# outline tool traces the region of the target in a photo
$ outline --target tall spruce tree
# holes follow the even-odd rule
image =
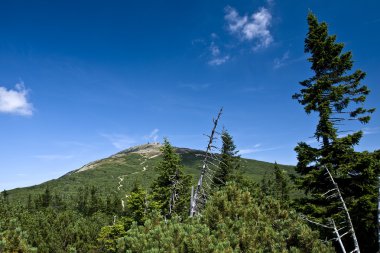
[[[322,219],[334,216],[335,220],[339,218],[339,209],[322,195],[331,188],[331,184],[326,176],[324,166],[328,168],[341,189],[344,198],[353,218],[353,224],[362,250],[366,252],[375,252],[377,248],[376,243],[376,190],[379,162],[372,153],[355,151],[354,146],[358,144],[363,134],[361,131],[351,133],[341,137],[338,126],[347,120],[357,120],[362,123],[367,123],[370,119],[370,115],[375,109],[366,109],[362,106],[369,92],[367,86],[360,84],[366,75],[362,70],[351,71],[353,65],[352,52],[343,52],[344,43],[336,43],[336,35],[328,35],[328,25],[324,22],[319,22],[314,14],[309,13],[307,20],[309,29],[305,42],[305,52],[312,54],[308,61],[312,64],[311,68],[315,76],[301,82],[302,87],[301,91],[293,96],[304,108],[307,114],[314,112],[318,113],[318,122],[314,136],[319,143],[319,147],[313,147],[301,141],[295,149],[298,155],[298,162],[296,170],[303,176],[299,178],[298,184],[308,194],[302,205],[302,211]]]
[[[288,176],[286,171],[281,169],[275,161],[274,168],[274,180],[275,194],[275,198],[279,200],[282,204],[287,202],[289,199],[290,186],[289,185],[289,176]]]
[[[223,186],[229,181],[236,179],[238,171],[240,167],[240,157],[237,155],[238,153],[232,137],[225,128],[223,130],[221,136],[222,142],[222,146],[220,158],[219,168],[216,172],[214,176],[214,183],[219,186]]]
[[[285,170],[282,170],[278,165],[276,161],[273,169],[273,173],[269,174],[265,173],[260,183],[260,185],[261,193],[265,195],[270,196],[278,200],[279,200],[280,203],[284,205],[288,204],[289,199],[290,187],[290,178]]]
[[[153,199],[161,204],[162,214],[170,217],[174,214],[183,214],[187,213],[188,204],[190,195],[189,193],[191,177],[183,172],[184,168],[181,162],[179,155],[175,153],[175,150],[166,138],[162,147],[161,146],[162,156],[162,160],[156,168],[159,174],[157,178],[152,184],[153,194]]]

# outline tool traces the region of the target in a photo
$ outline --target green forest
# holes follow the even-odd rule
[[[222,109],[214,119],[211,130],[208,134],[207,150],[200,152],[180,152],[166,139],[160,147],[160,154],[147,162],[147,166],[154,168],[153,172],[144,170],[135,177],[116,177],[126,174],[137,173],[132,164],[140,164],[140,157],[135,154],[127,157],[124,164],[115,160],[103,161],[104,171],[100,167],[80,173],[72,173],[38,186],[1,192],[0,198],[0,252],[176,252],[379,252],[378,200],[379,196],[380,150],[372,152],[355,150],[363,135],[362,130],[341,136],[339,128],[347,122],[355,120],[360,124],[368,123],[375,108],[365,108],[364,102],[370,91],[362,82],[366,73],[360,70],[354,70],[352,52],[344,50],[344,44],[336,41],[336,36],[329,34],[327,23],[319,21],[311,11],[307,17],[308,28],[304,50],[308,57],[313,75],[297,85],[299,92],[293,95],[293,100],[303,106],[305,113],[314,115],[318,118],[313,135],[316,143],[299,142],[295,149],[298,161],[296,167],[250,161],[240,157],[232,135],[220,123],[223,119]],[[108,176],[106,167],[112,165],[115,176]],[[119,179],[120,188],[114,185]]]

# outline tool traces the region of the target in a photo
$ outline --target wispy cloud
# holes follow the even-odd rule
[[[152,130],[152,131],[149,135],[145,136],[144,135],[144,139],[148,140],[149,141],[157,142],[159,135],[158,136],[159,129],[155,128],[157,129]]]
[[[370,127],[366,127],[361,129],[362,133],[363,131],[363,135],[371,135],[380,133],[380,127],[376,127],[368,128]],[[358,131],[346,131],[341,133],[336,137],[341,138],[342,138],[355,133]],[[304,142],[308,144],[310,145],[313,144],[318,143],[317,139],[314,137],[310,137],[309,139]]]
[[[371,127],[366,127],[361,129],[360,129],[363,133],[363,135],[369,135],[376,134],[380,133],[380,127],[375,127],[369,128]],[[338,135],[338,138],[347,137],[345,136],[350,135],[355,133],[358,131],[347,131]]]
[[[252,148],[242,149],[239,151],[239,155],[244,155],[257,153],[261,152],[270,151],[276,150],[282,148],[280,147],[273,147],[263,148],[261,144],[255,144]]]
[[[28,92],[25,88],[23,83],[16,84],[14,89],[8,89],[0,86],[0,113],[6,113],[27,116],[31,116],[33,113],[33,105],[29,102],[27,98]]]
[[[113,146],[118,149],[125,149],[136,143],[135,139],[127,135],[123,134],[101,134],[103,137],[110,141]]]
[[[279,58],[275,58],[273,62],[274,66],[273,64],[274,69],[277,69],[282,67],[287,64],[286,63],[286,62],[289,58],[289,51],[287,51],[282,55],[283,56]]]
[[[209,61],[208,64],[212,66],[218,66],[223,64],[227,62],[230,58],[228,55],[227,56],[219,57],[214,58]]]
[[[266,147],[262,147],[262,145],[260,144],[256,144],[251,148],[243,149],[239,151],[239,155],[244,155],[253,154],[261,152],[271,151],[280,149],[284,148],[284,146]]]
[[[75,156],[71,155],[67,155],[53,154],[47,154],[45,155],[37,155],[33,156],[33,157],[38,159],[47,161],[60,160],[66,160],[71,159]]]
[[[209,61],[208,62],[209,65],[214,66],[218,66],[223,64],[227,62],[230,58],[230,56],[228,55],[222,55],[221,51],[219,47],[216,43],[215,41],[212,41],[209,47],[209,49],[211,57]],[[217,38],[217,35],[213,33],[212,36],[213,40]]]
[[[380,127],[375,127],[369,128],[371,127],[367,127],[362,129],[364,135],[376,134],[380,133]]]
[[[282,68],[282,67],[297,63],[298,62],[304,61],[307,57],[305,56],[304,55],[297,58],[292,58],[290,57],[290,53],[291,52],[287,51],[279,58],[275,58],[273,62],[273,68],[276,69]]]
[[[273,38],[269,29],[271,25],[272,16],[267,8],[262,7],[251,15],[250,16],[246,15],[240,16],[236,9],[228,5],[225,9],[225,19],[227,22],[227,27],[231,34],[236,35],[240,40],[245,41],[254,41],[255,45],[254,44],[253,50],[257,50],[262,48],[266,48],[273,42]]]

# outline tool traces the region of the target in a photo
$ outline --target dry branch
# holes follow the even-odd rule
[[[208,143],[204,157],[200,177],[197,185],[194,191],[192,189],[192,195],[190,203],[190,217],[195,216],[205,204],[207,199],[207,194],[204,188],[204,182],[205,177],[210,180],[210,170],[208,167],[208,164],[211,164],[209,160],[213,158],[212,149],[216,147],[213,144],[213,142],[216,138],[214,137],[219,120],[222,113],[222,109],[221,108],[216,118],[212,120],[214,124],[210,135],[207,135],[209,139]],[[210,184],[205,183],[210,188]]]

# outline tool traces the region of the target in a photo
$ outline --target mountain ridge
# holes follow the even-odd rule
[[[96,186],[105,194],[112,192],[116,192],[122,195],[130,190],[132,186],[135,182],[139,182],[145,187],[149,187],[151,182],[156,178],[157,174],[155,168],[161,159],[160,143],[148,143],[128,148],[116,153],[108,157],[96,160],[69,172],[56,179],[50,180],[40,184],[28,187],[14,189],[9,191],[11,198],[24,201],[29,194],[33,195],[42,193],[47,188],[54,192],[57,192],[63,195],[69,195],[74,194],[80,190],[83,186]],[[199,155],[206,151],[182,147],[175,147],[176,153],[180,155],[186,173],[191,175],[194,183],[197,181],[202,163],[203,158]],[[272,163],[243,158],[241,158],[242,170],[244,175],[256,182],[259,182],[265,174],[270,173],[273,169],[274,164]],[[285,170],[290,174],[295,174],[294,166],[284,165],[278,165]],[[124,183],[121,186],[120,181]]]

